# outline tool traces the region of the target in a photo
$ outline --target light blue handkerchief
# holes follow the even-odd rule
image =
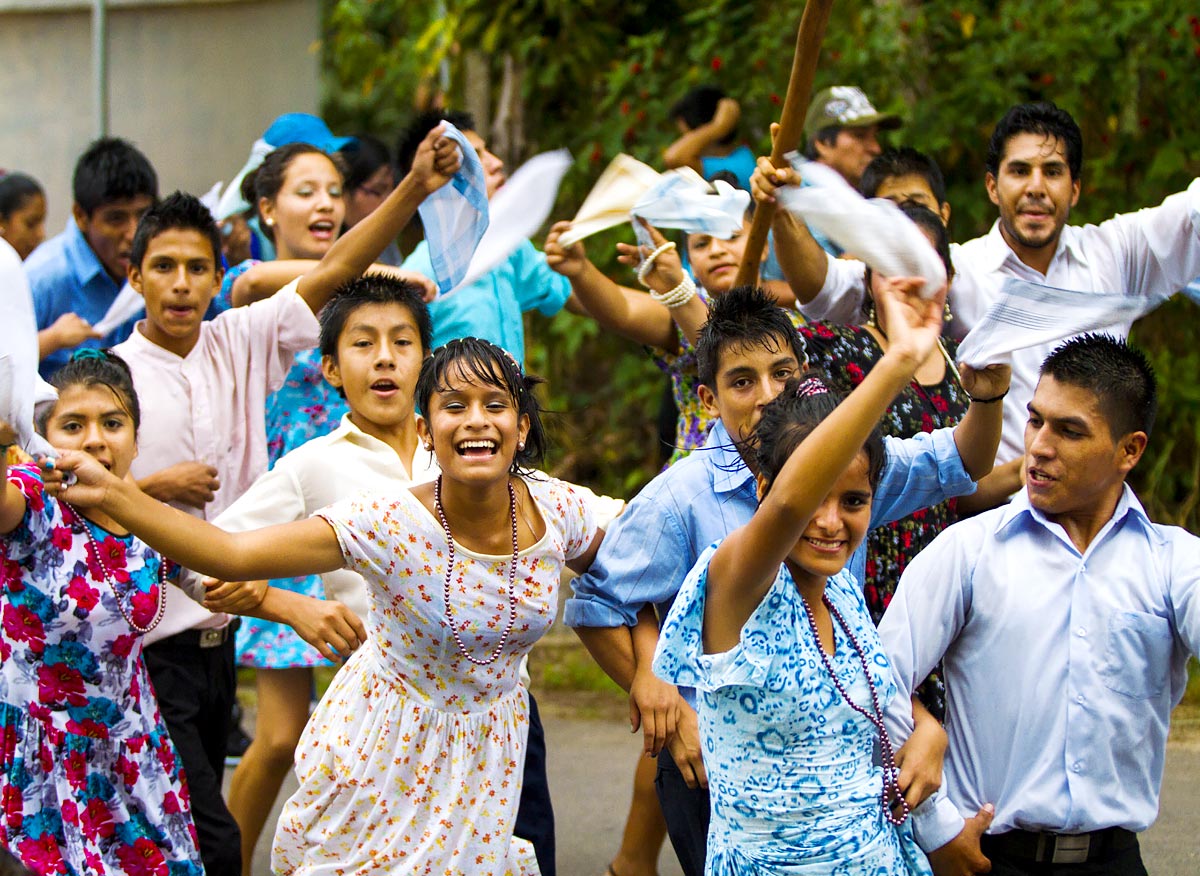
[[[419,207],[419,214],[423,225],[439,295],[446,294],[464,279],[476,249],[488,226],[489,219],[485,175],[480,159],[464,134],[447,121],[443,135],[458,143],[462,154],[462,165],[450,182],[427,197]]]

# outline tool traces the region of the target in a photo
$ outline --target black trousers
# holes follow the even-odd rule
[[[241,876],[241,848],[240,831],[223,798],[222,786],[226,742],[230,728],[231,709],[236,695],[235,641],[231,630],[224,644],[209,648],[200,648],[196,631],[185,631],[145,647],[144,656],[163,718],[185,772],[201,856],[207,876]]]
[[[709,794],[706,788],[689,788],[668,751],[664,748],[658,756],[655,783],[656,791],[667,827],[668,835],[685,876],[703,876],[706,855],[710,808]]]
[[[989,837],[985,835],[981,841],[982,850],[992,863],[991,876],[1148,876],[1141,858],[1140,847],[1136,845],[1116,853],[1106,860],[1074,864],[1037,863],[1002,853],[995,849],[989,841]]]
[[[556,876],[554,816],[547,775],[545,734],[535,699],[531,692],[529,696],[530,721],[522,788],[514,831],[514,836],[532,842],[542,876]]]

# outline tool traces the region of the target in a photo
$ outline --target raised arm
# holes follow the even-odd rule
[[[687,166],[701,173],[701,159],[705,151],[713,144],[719,142],[727,137],[735,130],[740,118],[740,106],[735,99],[727,97],[720,100],[711,120],[685,133],[666,148],[663,153],[664,164],[668,169]]]
[[[294,279],[314,269],[320,264],[319,260],[307,259],[295,259],[263,262],[253,266],[236,278],[231,293],[233,306],[243,306],[270,297]],[[436,287],[432,280],[414,271],[407,271],[387,265],[375,263],[368,267],[367,272],[382,274],[415,283],[423,288],[426,302],[436,297]]]
[[[940,334],[944,289],[930,299],[919,298],[920,280],[909,278],[888,281],[880,298],[892,330],[889,349],[864,380],[791,454],[749,523],[729,535],[713,555],[709,569],[704,614],[704,647],[710,653],[726,652],[737,645],[742,628],[769,589],[779,569],[830,490],[859,453],[865,441],[896,395],[909,383],[916,368],[933,349]]]
[[[457,145],[452,139],[442,137],[440,126],[432,131],[419,146],[410,171],[381,205],[336,241],[315,268],[301,277],[297,290],[314,312],[318,312],[343,284],[363,274],[408,223],[426,197],[446,183],[459,168],[461,160]]]
[[[601,272],[588,258],[581,242],[566,248],[559,243],[559,237],[571,227],[569,222],[559,222],[552,227],[544,247],[547,265],[570,281],[573,292],[588,314],[602,326],[635,342],[671,352],[677,350],[677,341],[670,313],[666,307],[654,301],[646,294],[620,286]]]
[[[333,529],[324,519],[313,518],[241,533],[228,533],[198,518],[164,505],[141,492],[135,484],[114,477],[89,455],[79,451],[63,451],[55,465],[64,472],[75,472],[78,481],[59,492],[65,500],[82,507],[98,507],[163,555],[200,574],[226,581],[284,578],[331,571],[343,567],[343,556]]]
[[[962,385],[970,400],[967,412],[954,430],[954,439],[965,469],[976,482],[992,472],[1003,424],[1003,398],[1007,394],[1011,377],[1011,367],[1004,365],[990,365],[983,369],[976,369],[964,365],[960,368]]]

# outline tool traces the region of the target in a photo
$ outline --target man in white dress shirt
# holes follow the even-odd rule
[[[1150,300],[1170,297],[1200,274],[1200,179],[1185,191],[1168,197],[1160,206],[1114,217],[1097,225],[1074,226],[1066,223],[1081,191],[1082,135],[1072,116],[1050,102],[1014,105],[997,124],[989,143],[985,184],[988,197],[998,207],[999,218],[987,235],[950,247],[955,274],[948,296],[954,318],[948,329],[960,337],[976,325],[1000,293],[1005,279],[1013,278],[1084,293],[1122,293]],[[865,291],[862,262],[831,258],[817,245],[803,224],[785,211],[778,211],[773,225],[778,259],[806,317],[856,323]],[[1011,392],[1005,403],[1005,424],[997,466],[1021,456],[1025,416],[1041,363],[1054,346],[1044,344],[1014,353]],[[752,180],[758,199],[769,198],[776,187],[798,182],[791,169],[762,174],[761,163]],[[1117,320],[1107,330],[1123,338],[1131,323]]]
[[[1136,838],[1157,816],[1170,713],[1186,688],[1188,656],[1200,650],[1200,539],[1179,528],[1153,524],[1124,480],[1143,454],[1156,410],[1155,378],[1143,354],[1109,335],[1083,335],[1061,345],[1046,360],[1028,410],[1025,431],[1027,485],[1011,503],[950,527],[910,564],[879,628],[906,707],[911,690],[942,660],[947,693],[945,784],[934,805],[914,817],[914,830],[939,875],[991,872],[995,876],[1108,876],[1145,875]],[[912,717],[898,707],[894,720],[902,728]],[[979,810],[990,804],[995,809],[991,824]]]

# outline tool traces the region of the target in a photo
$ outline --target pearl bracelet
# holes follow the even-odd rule
[[[655,249],[647,256],[638,269],[637,274],[637,279],[643,286],[647,285],[645,279],[646,276],[652,268],[655,261],[661,254],[675,249],[676,245],[673,241],[668,241]]]
[[[697,293],[697,289],[691,278],[685,274],[682,280],[677,286],[665,293],[659,293],[655,291],[650,291],[650,298],[670,309],[682,306],[690,301]]]

